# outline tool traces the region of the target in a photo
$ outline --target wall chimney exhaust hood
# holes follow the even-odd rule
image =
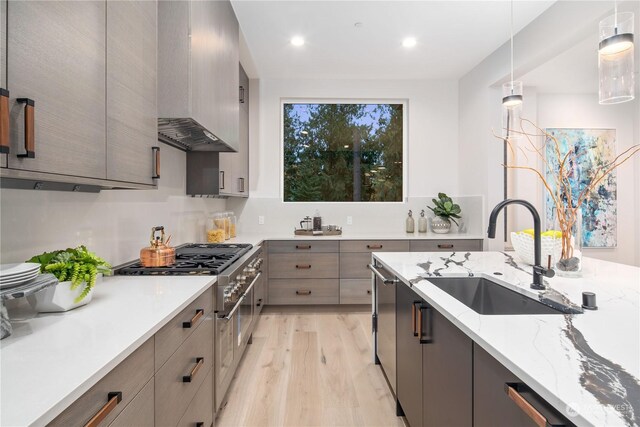
[[[207,151],[230,152],[236,151],[195,120],[194,118],[158,118],[158,140],[185,151]]]

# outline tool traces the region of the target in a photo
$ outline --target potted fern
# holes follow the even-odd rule
[[[452,199],[444,193],[438,193],[438,199],[432,199],[435,207],[427,207],[436,215],[431,224],[432,232],[440,234],[445,234],[449,232],[451,227],[451,221],[453,221],[458,227],[459,225],[456,219],[461,219],[460,212],[461,214],[461,209],[459,205],[454,203]]]
[[[111,274],[110,265],[104,260],[88,250],[84,245],[79,247],[44,253],[31,258],[28,262],[41,263],[41,273],[51,273],[58,279],[60,283],[28,297],[30,303],[38,312],[54,312],[67,311],[87,304],[91,301],[95,284],[101,276]]]

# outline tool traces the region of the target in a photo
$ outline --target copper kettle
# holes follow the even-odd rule
[[[165,234],[163,226],[156,226],[151,229],[150,246],[140,250],[140,261],[143,267],[164,267],[175,263],[175,249],[167,245],[172,237],[170,236],[165,242]],[[155,234],[160,231],[160,236]]]

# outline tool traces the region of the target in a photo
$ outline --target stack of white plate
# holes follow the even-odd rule
[[[13,264],[0,264],[0,289],[19,286],[36,278],[39,274],[41,265],[38,263],[17,263]]]

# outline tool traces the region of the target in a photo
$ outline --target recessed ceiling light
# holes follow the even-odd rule
[[[403,47],[408,48],[414,47],[417,43],[416,39],[413,37],[408,37],[404,39],[402,43]]]
[[[305,42],[303,38],[300,36],[293,36],[291,40],[291,44],[296,47],[303,46]]]

